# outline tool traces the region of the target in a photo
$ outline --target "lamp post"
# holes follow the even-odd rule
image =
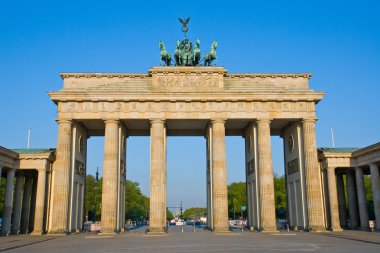
[[[241,207],[241,230],[243,233],[244,227],[243,213],[246,209],[246,207],[247,206],[243,205]]]
[[[98,166],[97,168],[95,180],[95,187],[94,202],[94,222],[96,222],[96,207],[97,197],[97,193],[98,185],[99,177]]]

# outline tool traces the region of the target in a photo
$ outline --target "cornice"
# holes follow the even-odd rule
[[[60,75],[62,79],[71,78],[141,78],[141,79],[150,77],[149,74],[137,73],[68,73],[62,72],[64,73],[60,73]]]
[[[159,73],[166,74],[185,74],[216,73],[224,75],[224,78],[236,79],[247,78],[305,78],[310,79],[313,75],[310,73],[235,73],[227,74],[227,70],[223,68],[219,67],[195,68],[186,68],[184,67],[175,69],[166,67],[167,68],[162,67],[160,68],[154,68],[149,70],[148,74],[142,73],[113,73],[77,72],[79,73],[71,72],[64,72],[60,73],[61,79],[72,78],[140,78],[142,79],[147,78],[151,78],[151,75]]]
[[[353,155],[355,158],[366,155],[367,154],[376,152],[380,150],[380,142],[379,142],[372,145],[365,147],[353,152]]]
[[[231,74],[226,74],[225,77],[226,78],[236,79],[241,78],[305,78],[310,79],[312,75],[311,73],[235,73]]]
[[[0,146],[0,155],[5,156],[3,157],[8,157],[12,159],[16,159],[15,160],[19,158],[19,154],[18,153],[4,147]]]
[[[46,160],[53,161],[55,160],[55,156],[49,152],[45,153],[33,154],[19,154],[19,160]]]

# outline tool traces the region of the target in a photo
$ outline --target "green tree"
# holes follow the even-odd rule
[[[207,212],[207,208],[199,207],[193,207],[186,209],[183,213],[183,218],[186,219],[193,219],[194,216],[198,218],[202,216],[204,217],[205,216]]]
[[[171,220],[175,218],[174,217],[173,213],[169,210],[167,210],[167,220]]]
[[[139,220],[144,219],[148,219],[149,202],[149,198],[148,198],[142,194],[140,189],[139,187],[139,183],[128,180],[127,179],[125,192],[126,196],[126,213],[125,215],[126,219]]]
[[[286,190],[285,177],[283,176],[274,175],[274,185],[275,201],[276,217],[281,219],[285,219],[286,217],[286,209],[287,205],[286,202],[287,198],[286,197]]]
[[[6,178],[4,178],[0,177],[1,181],[0,179],[0,217],[2,217],[3,208],[4,208],[5,191],[6,187]]]
[[[101,217],[101,211],[102,189],[102,177],[99,181],[97,186],[96,184],[94,175],[87,175],[86,178],[86,197],[85,195],[86,200],[85,211],[88,216],[88,220],[95,221],[99,221]],[[96,216],[94,216],[94,215],[94,210],[96,214]]]
[[[368,210],[369,218],[371,220],[375,220],[375,215],[374,208],[372,191],[372,187],[371,176],[369,175],[365,175],[364,177],[364,181],[366,197]]]
[[[228,194],[228,204],[229,218],[234,219],[241,216],[242,213],[244,218],[245,217],[247,216],[247,209],[243,212],[241,212],[241,206],[246,206],[247,208],[246,189],[246,183],[244,182],[234,182],[227,186]]]

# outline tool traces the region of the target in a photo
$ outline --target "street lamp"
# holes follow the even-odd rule
[[[97,168],[95,180],[95,187],[94,202],[94,222],[96,222],[96,209],[97,193],[98,185],[99,177],[98,166]]]

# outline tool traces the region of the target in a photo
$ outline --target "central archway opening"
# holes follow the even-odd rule
[[[167,141],[167,219],[170,225],[169,232],[172,231],[182,230],[182,221],[185,224],[184,231],[193,230],[195,224],[197,230],[206,225],[207,209],[206,182],[206,139],[202,136],[168,136]]]

